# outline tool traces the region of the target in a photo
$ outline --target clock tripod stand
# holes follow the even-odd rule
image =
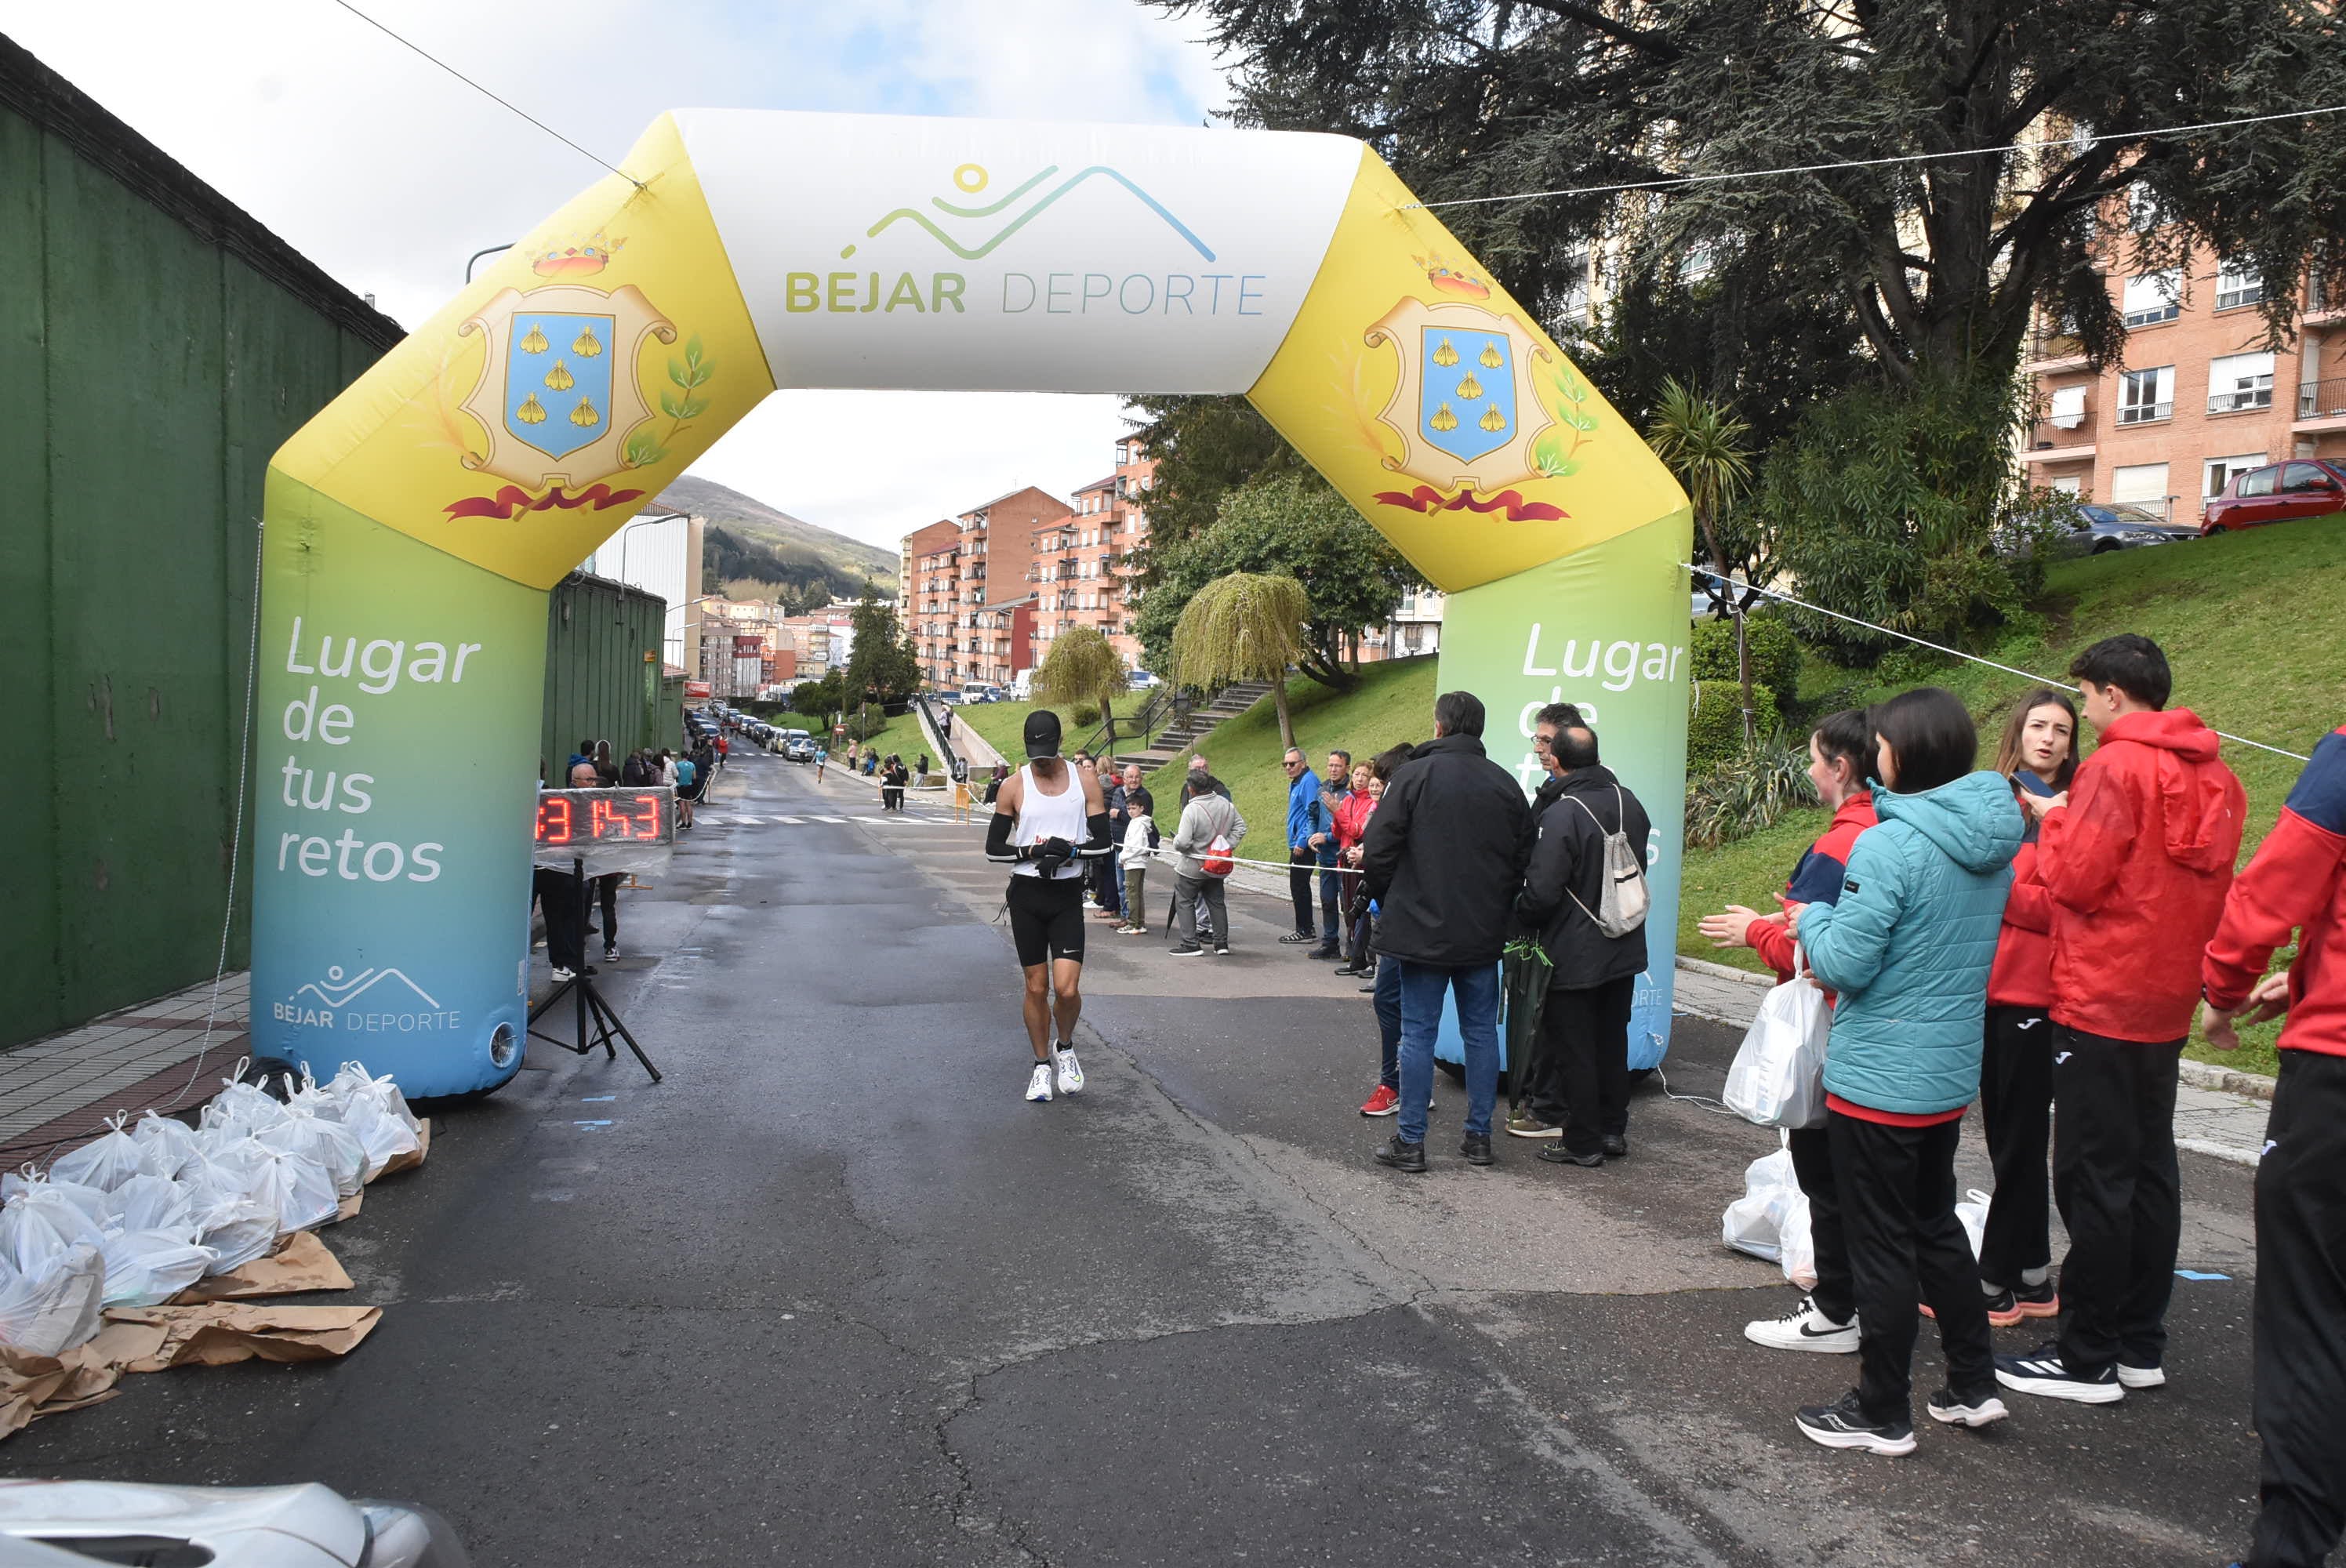
[[[663,1077],[615,1009],[596,985],[586,962],[589,886],[581,858],[573,860],[572,871],[576,885],[575,952],[579,961],[571,979],[558,983],[554,990],[529,1011],[525,1025],[527,1035],[583,1056],[599,1044],[615,1062],[617,1054],[614,1039],[624,1042],[656,1084]],[[540,1019],[566,996],[572,997],[576,1013],[575,1040],[566,1041],[535,1028]]]

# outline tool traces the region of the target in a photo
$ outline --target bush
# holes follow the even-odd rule
[[[1686,802],[1686,836],[1689,844],[1709,849],[1770,827],[1791,809],[1815,801],[1814,789],[1805,772],[1809,759],[1805,746],[1795,746],[1784,733],[1767,734],[1757,745],[1718,764],[1689,789]]]
[[[1070,723],[1075,729],[1087,731],[1097,726],[1101,719],[1101,713],[1096,706],[1085,704],[1075,707],[1070,715]]]
[[[1755,683],[1767,685],[1773,692],[1790,694],[1797,692],[1803,656],[1802,647],[1791,628],[1777,616],[1755,617],[1746,616],[1745,639]],[[1730,620],[1704,620],[1694,626],[1689,644],[1689,668],[1694,679],[1736,681],[1738,675],[1734,621]]]
[[[1689,773],[1699,773],[1743,754],[1745,747],[1740,686],[1730,675],[1728,678],[1697,679],[1688,724]],[[1755,680],[1753,690],[1754,725],[1757,735],[1765,738],[1779,729],[1781,721],[1772,687]]]

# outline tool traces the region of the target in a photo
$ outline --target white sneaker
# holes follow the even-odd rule
[[[1030,1102],[1049,1102],[1053,1096],[1052,1070],[1050,1064],[1037,1062],[1033,1070],[1025,1097]]]
[[[2121,1360],[2116,1364],[2116,1370],[2119,1383],[2124,1389],[2138,1390],[2164,1387],[2168,1380],[2161,1365],[2141,1366],[2131,1365]]]
[[[1076,1054],[1071,1048],[1053,1051],[1051,1061],[1055,1072],[1056,1092],[1064,1096],[1082,1092],[1085,1085],[1085,1075]]]
[[[1744,1335],[1751,1342],[1771,1349],[1827,1353],[1853,1353],[1860,1349],[1861,1329],[1854,1317],[1847,1323],[1836,1323],[1817,1308],[1811,1298],[1804,1297],[1796,1308],[1778,1319],[1755,1320],[1745,1325]]]

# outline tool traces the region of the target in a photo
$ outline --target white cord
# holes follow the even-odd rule
[[[1728,580],[1729,587],[1740,587],[1800,608],[1912,643],[1964,660],[2056,687],[2067,686],[2066,679],[2046,677],[1964,652],[1961,650],[1808,603],[1763,586]],[[2211,730],[2222,738],[2303,762],[2309,760],[2307,756],[2219,730]],[[1679,566],[1689,573],[1717,578],[1719,575],[1712,569],[1678,562]]]
[[[1667,1099],[1673,1101],[1693,1105],[1703,1110],[1740,1120],[1745,1119],[1719,1100],[1712,1097],[1675,1093],[1669,1089],[1665,1070],[1658,1064],[1652,1070]]]

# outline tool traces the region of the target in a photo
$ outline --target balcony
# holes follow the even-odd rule
[[[2122,404],[2118,412],[2117,423],[2123,426],[2168,420],[2172,418],[2174,407],[2172,401],[2128,403]]]
[[[2031,342],[2028,360],[2021,367],[2024,374],[2038,375],[2085,368],[2088,361],[2082,344],[2075,336],[2057,332],[2040,334]]]
[[[2219,392],[2211,392],[2208,401],[2208,412],[2212,415],[2271,408],[2273,400],[2271,376],[2253,378],[2258,384]]]
[[[2310,433],[2346,429],[2346,376],[2300,386],[2296,421],[2292,427],[2294,432]]]

